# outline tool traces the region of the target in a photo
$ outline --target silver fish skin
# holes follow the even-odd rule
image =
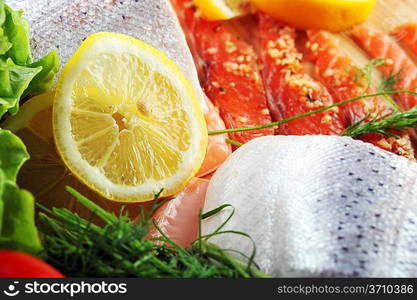
[[[203,98],[203,93],[200,87],[195,66],[184,35],[176,15],[169,1],[164,0],[27,0],[7,0],[7,4],[14,9],[23,9],[25,18],[29,21],[31,28],[31,42],[34,58],[40,58],[52,49],[57,49],[61,60],[61,67],[68,61],[86,37],[94,33],[103,31],[127,34],[143,41],[162,51],[177,64],[192,83],[198,95],[203,111],[207,111],[208,109]]]
[[[319,276],[356,277],[417,277],[417,164],[365,143],[347,137],[331,136],[268,136],[253,140],[238,149],[215,173],[208,187],[205,211],[209,211],[223,204],[232,204],[236,213],[222,230],[233,230],[249,233],[256,245],[256,261],[263,271],[277,277]],[[252,253],[253,245],[249,239],[234,234],[220,234],[210,240],[227,249],[236,249],[248,255]],[[212,233],[233,211],[229,208],[203,222],[203,234]]]

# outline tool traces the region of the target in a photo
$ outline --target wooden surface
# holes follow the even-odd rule
[[[380,30],[388,32],[392,30],[396,26],[406,23],[413,22],[417,22],[417,0],[378,0],[377,4],[373,13],[366,23]]]

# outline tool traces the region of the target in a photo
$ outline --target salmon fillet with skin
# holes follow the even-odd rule
[[[258,26],[259,44],[259,48],[263,65],[262,75],[268,98],[268,101],[272,116],[274,120],[280,120],[304,113],[330,105],[334,103],[332,97],[323,84],[315,80],[304,71],[302,64],[302,55],[297,49],[295,45],[295,29],[285,25],[264,14],[260,13]],[[284,124],[278,130],[279,134],[294,135],[320,134],[331,135],[337,135],[343,132],[346,126],[338,107]]]
[[[358,78],[358,68],[354,64],[351,58],[346,55],[340,46],[335,36],[329,32],[318,30],[309,30],[307,33],[307,40],[306,47],[308,59],[314,64],[316,76],[325,84],[335,101],[340,102],[348,99],[375,92],[372,88],[368,87],[369,84],[365,78]],[[364,122],[377,118],[383,117],[391,114],[393,110],[390,104],[380,97],[371,97],[362,99],[348,103],[340,107],[349,125],[352,125],[361,120],[367,118]],[[371,133],[361,136],[360,139],[383,149],[414,160],[414,151],[412,147],[409,134],[405,132],[400,133],[394,132],[401,137],[384,136],[376,133]]]

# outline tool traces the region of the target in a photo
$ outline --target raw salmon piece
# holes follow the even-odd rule
[[[304,70],[302,64],[302,55],[297,49],[295,45],[295,29],[285,25],[264,14],[259,14],[259,45],[263,66],[262,74],[267,93],[269,106],[274,120],[279,120],[287,118],[333,104],[333,99],[325,87],[319,82],[310,77]],[[296,135],[319,134],[331,135],[341,133],[345,127],[344,121],[339,112],[339,108],[329,110],[296,120],[283,125],[277,130],[281,134]]]
[[[335,101],[339,102],[365,94],[376,92],[368,87],[368,82],[362,78],[358,78],[358,69],[350,58],[343,51],[334,35],[326,31],[314,30],[307,31],[307,40],[306,47],[308,59],[314,64],[316,76],[325,84]],[[391,105],[386,101],[379,97],[360,99],[341,106],[341,109],[345,116],[349,126],[369,116],[368,120],[389,115],[393,112]],[[405,132],[400,134],[401,138],[396,138],[373,133],[360,137],[363,141],[371,143],[381,148],[406,157],[410,159],[414,159],[414,153],[411,143],[410,136]]]
[[[190,1],[180,0],[173,0],[172,2],[182,23],[196,63],[203,72],[200,77],[206,93],[214,105],[218,107],[221,116],[225,123],[227,128],[235,128],[248,127],[271,123],[271,118],[267,103],[265,92],[257,65],[257,57],[252,46],[247,43],[225,22],[210,22],[202,19]],[[260,136],[274,134],[274,129],[268,128],[262,130],[239,132],[230,134],[231,139],[243,143]]]
[[[202,177],[214,171],[219,165],[225,161],[227,157],[231,154],[231,146],[226,142],[227,134],[220,135],[213,135],[209,136],[207,150],[205,158],[201,167],[196,177]],[[225,129],[225,125],[219,114],[218,110],[211,102],[206,96],[205,98],[208,109],[208,111],[205,116],[207,127],[209,131],[214,130],[220,130]]]
[[[189,247],[194,240],[198,237],[198,229],[199,213],[200,209],[203,209],[205,202],[205,197],[209,181],[210,180],[195,178],[187,185],[185,189],[181,192],[172,200],[164,204],[156,210],[152,217],[153,220],[155,220],[162,232],[177,244],[183,247]],[[159,231],[153,226],[152,226],[147,238],[155,238],[160,237]]]
[[[400,80],[395,84],[394,88],[397,90],[407,90],[414,89],[417,85],[417,67],[406,53],[389,35],[381,33],[365,26],[358,26],[352,32],[352,36],[358,43],[368,54],[371,58],[385,58],[385,63],[378,68],[382,71],[385,77],[396,74]],[[417,104],[417,97],[405,93],[393,96],[395,99],[404,110],[407,110],[413,107]]]
[[[308,54],[307,57],[315,65],[315,73],[326,86],[335,101],[339,102],[365,94],[373,92],[368,86],[368,82],[362,78],[358,78],[358,67],[354,65],[353,61],[344,52],[339,45],[334,35],[326,31],[314,30],[308,30],[306,48]],[[373,97],[351,102],[341,107],[349,125],[353,124],[370,114],[371,118],[389,115],[393,112],[391,105],[384,100],[378,97]]]
[[[401,45],[404,48],[412,55],[417,58],[417,23],[408,23],[398,27],[393,30],[392,34]]]
[[[368,143],[370,143],[380,148],[393,153],[407,158],[407,159],[415,161],[415,152],[412,144],[410,135],[408,131],[406,130],[400,132],[392,132],[400,137],[397,138],[393,136],[384,136],[374,133],[370,133],[362,135],[360,139]]]

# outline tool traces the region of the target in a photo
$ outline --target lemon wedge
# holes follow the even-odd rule
[[[196,6],[201,12],[203,17],[208,20],[226,20],[245,15],[251,12],[252,8],[251,4],[249,0],[192,0]]]
[[[340,31],[362,22],[367,19],[375,6],[376,0],[287,0],[252,0],[253,3],[262,11],[290,25],[300,29],[323,29],[331,31]]]
[[[203,161],[207,145],[207,131],[203,113],[192,86],[177,66],[161,52],[149,45],[126,35],[102,32],[94,34],[87,38],[64,68],[57,84],[53,107],[53,128],[55,143],[59,154],[67,167],[80,181],[107,199],[119,202],[144,202],[152,199],[156,193],[163,189],[162,196],[168,196],[178,193],[198,171]]]

